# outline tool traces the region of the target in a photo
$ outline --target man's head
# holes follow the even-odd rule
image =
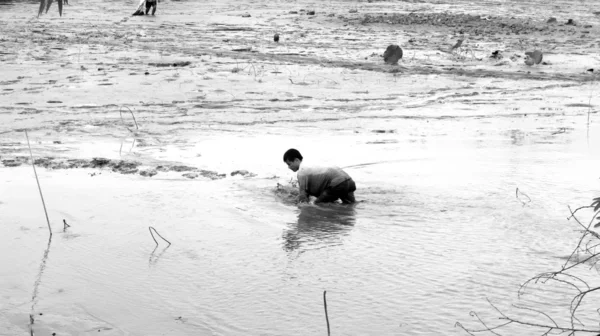
[[[302,155],[300,153],[298,150],[292,148],[288,150],[284,153],[283,160],[288,166],[289,169],[295,172],[298,171],[298,170],[303,159]]]

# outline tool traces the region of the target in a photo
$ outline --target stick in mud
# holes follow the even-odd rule
[[[150,232],[152,237],[158,247],[158,243],[154,236],[153,232],[152,231],[153,229],[155,233],[156,232],[157,235],[169,244],[170,247],[171,243],[159,234],[154,228],[150,226],[149,229]]]
[[[52,236],[52,231],[46,207],[41,188],[37,174],[35,167],[30,144],[27,131],[25,130],[26,137],[29,150],[30,154],[31,162],[36,180],[41,199],[42,201],[43,207],[47,221],[48,228],[50,233],[50,236]]]
[[[64,224],[63,228],[63,232],[65,232],[67,228],[71,227],[69,226],[71,225],[67,224],[65,219],[63,219],[63,224]]]
[[[139,130],[139,128],[134,115],[132,111],[129,107],[125,106],[121,106],[120,110],[119,111],[121,118],[121,119],[123,122],[124,123],[121,110],[122,110],[123,107],[127,108],[130,112],[132,116],[134,122],[137,130]]]
[[[326,291],[323,292],[324,307],[326,320],[327,326],[327,332],[328,336],[330,335],[330,327],[328,317],[327,305],[326,298]]]
[[[531,202],[531,198],[526,194],[518,190],[520,189],[517,186],[516,191],[516,198],[521,202],[524,207],[526,204]],[[527,202],[525,202],[522,200],[521,200],[519,196],[520,194],[526,197],[527,197]]]

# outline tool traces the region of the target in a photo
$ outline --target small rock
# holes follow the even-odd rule
[[[398,60],[402,58],[403,54],[403,52],[401,48],[397,45],[389,45],[383,55],[384,61],[387,65],[388,64],[394,65],[398,63]]]
[[[491,58],[498,59],[498,60],[503,58],[502,52],[499,50],[495,50],[490,57]]]
[[[550,24],[557,23],[557,19],[554,17],[552,17],[548,19],[547,22],[548,23]]]
[[[298,12],[296,11],[290,11],[289,14],[298,14]]]
[[[568,19],[567,23],[566,24],[566,25],[570,25],[574,26],[578,25],[576,23],[573,19]]]
[[[307,15],[315,15],[315,11],[313,10],[309,10],[311,11],[307,11]]]
[[[274,36],[274,42],[279,42],[279,39],[280,37],[278,33],[277,32]]]
[[[358,13],[358,10],[356,9],[351,9],[350,8],[349,13]]]
[[[243,14],[242,17],[247,18],[247,17],[251,17],[251,15],[249,14]]]
[[[250,173],[246,170],[238,170],[231,172],[230,176],[240,175],[245,176],[249,174]]]
[[[60,144],[63,142],[56,140],[52,142],[55,144]]]
[[[530,66],[534,64],[539,64],[542,62],[543,56],[542,52],[538,50],[534,50],[533,52],[527,52],[525,53],[526,57],[525,64],[529,65]]]
[[[147,71],[143,74],[148,75],[149,75],[149,72]]]

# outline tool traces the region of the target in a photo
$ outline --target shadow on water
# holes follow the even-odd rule
[[[355,215],[356,213],[354,205],[331,204],[322,206],[306,205],[300,207],[297,222],[291,223],[289,227],[283,234],[284,244],[284,250],[288,252],[303,252],[307,250],[338,245],[342,245],[341,237],[345,235],[353,228],[356,221]]]

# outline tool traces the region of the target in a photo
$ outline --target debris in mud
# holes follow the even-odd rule
[[[149,177],[151,177],[157,174],[157,171],[154,169],[147,169],[145,170],[140,170],[139,174],[142,176]]]
[[[459,39],[450,49],[450,53],[451,52],[461,47],[463,42],[464,42],[464,38],[461,38],[463,39]]]
[[[151,66],[162,67],[180,67],[187,66],[191,64],[193,64],[189,61],[176,61],[178,62],[169,63],[171,62],[153,63],[152,63],[147,64]]]
[[[502,52],[499,50],[495,50],[490,57],[490,58],[497,59],[499,60],[503,58]]]
[[[566,25],[578,26],[577,25],[577,23],[572,19],[568,19],[566,23]]]
[[[550,33],[563,30],[559,25],[549,25],[545,19],[537,22],[513,17],[509,18],[505,17],[485,16],[474,14],[436,13],[407,13],[386,15],[382,14],[366,14],[359,19],[361,24],[376,23],[384,23],[396,25],[424,25],[457,28],[456,33],[474,35],[498,35],[517,34],[521,35],[539,32],[546,32]],[[573,35],[579,32],[577,30],[562,32]],[[573,20],[573,26],[577,24]]]
[[[547,23],[552,24],[557,23],[557,19],[554,17],[550,17],[547,21]]]
[[[34,165],[52,170],[60,169],[91,168],[102,169],[109,168],[114,172],[125,174],[137,174],[147,177],[151,177],[161,172],[190,172],[190,176],[195,175],[195,177],[202,176],[214,180],[225,178],[227,174],[221,174],[215,171],[205,170],[183,165],[161,165],[154,167],[145,167],[143,170],[138,168],[143,164],[136,161],[112,160],[105,158],[94,158],[90,160],[80,159],[69,159],[50,157],[34,158]],[[29,156],[17,156],[12,158],[6,158],[0,161],[4,167],[17,167],[31,162]],[[247,173],[247,177],[256,176],[251,173]],[[89,175],[95,176],[96,172]]]
[[[315,15],[315,11],[314,10],[310,10],[305,13],[308,15]]]
[[[196,168],[188,166],[180,165],[176,165],[178,166],[173,166],[169,168],[166,168],[169,170],[162,170],[165,171],[172,171],[179,172],[188,171],[192,171],[196,170]],[[163,166],[158,166],[157,169],[165,169],[165,167]]]
[[[242,48],[232,49],[232,51],[239,52],[247,52],[252,50],[252,47],[246,47]]]
[[[25,162],[17,161],[19,160],[9,159],[5,159],[7,160],[2,160],[2,164],[6,167],[16,167],[21,165]]]
[[[386,64],[397,65],[399,59],[401,59],[403,55],[403,50],[397,45],[389,45],[385,51],[383,55],[384,61]]]
[[[194,179],[198,177],[200,175],[197,173],[186,173],[181,175],[183,176],[190,179]]]
[[[246,170],[237,170],[230,173],[231,176],[235,176],[238,175],[252,177],[257,175]]]
[[[251,17],[251,15],[246,13],[246,14],[241,15],[241,17],[248,18],[246,17]]]

